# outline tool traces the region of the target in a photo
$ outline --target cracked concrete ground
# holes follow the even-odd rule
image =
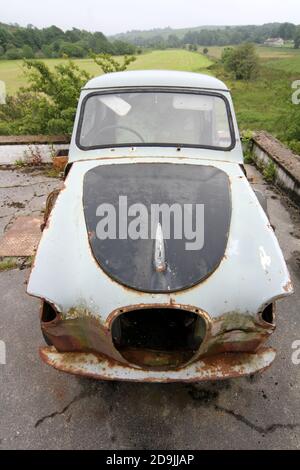
[[[60,185],[59,179],[46,177],[44,169],[35,169],[25,168],[22,170],[9,170],[11,169],[0,170],[0,236],[13,222],[17,217],[36,214],[39,215],[44,208],[48,194],[54,189]]]
[[[144,384],[95,381],[61,373],[43,364],[38,357],[38,348],[43,342],[39,327],[38,315],[39,301],[24,294],[29,270],[14,270],[0,273],[0,338],[6,342],[7,352],[7,364],[0,366],[0,448],[5,449],[208,449],[300,449],[300,366],[292,365],[292,342],[300,339],[300,216],[275,190],[264,184],[260,176],[253,168],[249,168],[252,179],[252,184],[266,192],[271,219],[288,263],[296,291],[294,296],[277,303],[278,327],[270,342],[278,351],[278,356],[273,366],[263,374],[258,376],[215,383],[189,384]],[[15,186],[8,194],[4,191],[1,195],[0,218],[4,214],[12,215],[17,210],[19,214],[30,213],[29,201],[36,212],[42,208],[47,193],[58,184],[58,180],[50,180],[41,175],[27,176],[0,172],[0,186]],[[13,208],[2,201],[25,204],[24,208]],[[27,188],[20,190],[15,185],[19,182]]]

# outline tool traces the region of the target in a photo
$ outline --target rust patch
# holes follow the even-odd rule
[[[47,337],[59,352],[72,352],[70,351],[83,352],[94,351],[105,355],[121,362],[125,362],[124,358],[118,353],[113,344],[111,335],[106,326],[102,324],[101,320],[86,309],[81,307],[69,309],[67,313],[59,313],[54,321],[46,322],[42,322],[41,326],[43,331]]]
[[[47,364],[59,370],[73,374],[80,375],[102,380],[115,380],[137,382],[158,382],[162,383],[177,382],[195,382],[211,380],[221,380],[231,378],[240,377],[258,372],[262,372],[272,364],[275,356],[275,351],[270,348],[263,348],[255,354],[235,353],[217,355],[202,359],[193,367],[187,370],[183,368],[173,371],[173,375],[169,375],[168,371],[156,372],[154,376],[150,371],[142,369],[136,369],[128,365],[117,363],[111,360],[108,362],[105,356],[97,354],[85,354],[75,353],[57,354],[54,348],[41,348],[40,353],[41,359]]]
[[[104,323],[98,316],[81,307],[71,308],[68,312],[60,314],[53,321],[42,323],[42,329],[48,338],[59,352],[92,352],[103,355],[110,360],[136,367],[142,358],[144,363],[151,371],[151,367],[168,369],[171,359],[176,370],[176,360],[174,364],[174,354],[166,353],[162,351],[132,350],[129,356],[124,359],[122,351],[118,351],[113,342],[111,331],[113,321],[121,314],[135,310],[154,309],[179,309],[194,313],[202,317],[206,325],[205,336],[199,349],[184,365],[189,365],[200,359],[223,353],[255,353],[274,331],[275,325],[263,324],[259,323],[259,318],[236,312],[229,313],[213,321],[206,312],[196,307],[178,304],[170,297],[170,304],[142,304],[127,306],[117,309],[111,313]],[[182,351],[177,351],[182,367]],[[138,355],[139,361],[135,360]]]
[[[293,293],[294,291],[293,284],[291,280],[289,280],[283,287],[284,291],[288,293]]]

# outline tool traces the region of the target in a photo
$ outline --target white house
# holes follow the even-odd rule
[[[284,46],[285,43],[283,39],[281,38],[268,38],[264,43],[264,45],[272,47],[280,47]]]

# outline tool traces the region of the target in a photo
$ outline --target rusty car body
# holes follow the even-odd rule
[[[63,189],[50,200],[52,210],[46,222],[28,285],[28,293],[42,300],[40,316],[42,331],[49,345],[40,349],[41,359],[59,370],[101,379],[158,382],[215,380],[252,374],[270,367],[275,357],[275,351],[264,344],[275,329],[275,302],[293,292],[289,274],[277,240],[264,208],[247,180],[243,165],[243,152],[230,93],[225,84],[214,78],[199,74],[159,71],[139,71],[108,74],[91,80],[81,92],[70,149]],[[204,246],[186,251],[184,241],[174,235],[166,238],[160,223],[156,224],[154,237],[150,239],[140,236],[133,240],[120,236],[104,239],[97,238],[97,207],[101,204],[117,204],[125,194],[130,204],[182,206],[199,202],[204,205]]]

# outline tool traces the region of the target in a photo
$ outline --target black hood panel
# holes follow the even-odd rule
[[[139,163],[137,164],[125,164],[101,165],[90,170],[85,174],[83,186],[83,202],[85,218],[92,253],[103,270],[116,281],[133,289],[146,292],[172,292],[189,288],[202,281],[214,272],[222,260],[227,245],[231,216],[231,199],[229,179],[226,173],[212,166],[162,163]],[[204,205],[204,246],[196,250],[187,250],[187,244],[191,241],[184,238],[184,226],[182,226],[183,239],[175,239],[173,229],[169,239],[164,238],[166,270],[160,273],[155,269],[154,256],[156,241],[150,237],[150,222],[148,239],[119,239],[119,196],[127,196],[128,208],[136,203],[143,204],[150,211],[151,204],[180,205],[184,214],[184,205]],[[97,235],[97,226],[101,218],[97,209],[102,204],[110,204],[116,208],[116,238],[100,239]],[[194,231],[196,226],[196,211],[192,210],[192,218]],[[129,224],[135,217],[128,217]]]

